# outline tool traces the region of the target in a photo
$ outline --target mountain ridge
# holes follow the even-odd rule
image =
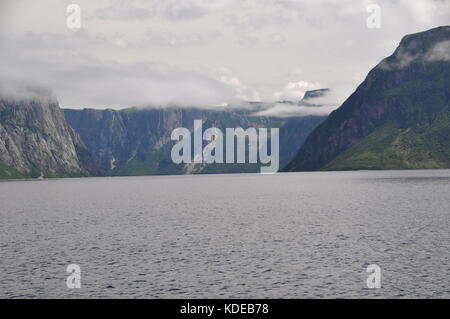
[[[450,167],[449,155],[450,145],[445,137],[449,131],[450,123],[446,120],[449,116],[450,89],[448,84],[450,77],[450,66],[445,50],[435,50],[442,44],[447,44],[450,39],[450,26],[445,26],[405,36],[392,55],[384,59],[370,71],[365,79],[348,99],[311,133],[294,159],[285,167],[283,171],[340,170],[358,169],[445,168]]]
[[[152,108],[146,109],[131,108],[119,110],[96,110],[92,109],[74,110],[64,109],[66,119],[79,135],[90,152],[96,160],[104,175],[148,175],[157,174],[220,173],[259,172],[261,164],[219,164],[197,165],[174,164],[171,162],[170,151],[175,142],[170,140],[171,133],[175,128],[182,127],[188,128],[192,133],[194,120],[202,119],[204,128],[217,127],[223,131],[227,128],[270,127],[282,128],[285,123],[302,123],[303,129],[291,124],[285,127],[296,127],[296,132],[288,143],[283,143],[287,130],[280,129],[280,155],[282,165],[286,164],[292,156],[300,147],[310,130],[324,120],[326,116],[309,116],[284,120],[275,118],[252,115],[253,110],[234,110],[224,111],[220,110],[184,109],[173,108],[165,109]]]

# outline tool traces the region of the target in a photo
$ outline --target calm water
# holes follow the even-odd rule
[[[436,171],[409,171],[310,173],[267,175],[229,175],[103,178],[0,182],[0,269],[0,297],[65,297],[202,298],[298,298],[321,297],[339,298],[358,297],[427,297],[450,298],[450,170]],[[81,266],[82,289],[68,289],[66,285],[66,266],[72,262]],[[382,288],[377,290],[368,289],[366,268],[370,263],[382,267]]]

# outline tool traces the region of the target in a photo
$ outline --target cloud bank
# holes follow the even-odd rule
[[[81,8],[82,29],[72,31],[66,27],[66,6],[71,2],[56,0],[41,2],[29,0],[3,0],[0,4],[0,84],[11,93],[15,84],[25,83],[52,89],[63,107],[79,108],[86,107],[102,108],[107,107],[120,108],[138,105],[214,107],[218,105],[235,104],[240,100],[273,102],[285,100],[299,101],[306,90],[322,87],[334,88],[336,100],[325,103],[331,107],[342,102],[364,78],[369,70],[394,51],[403,36],[449,23],[450,9],[449,0],[380,0],[376,1],[381,7],[381,29],[367,29],[367,7],[373,0],[127,0],[77,0]],[[428,59],[448,59],[448,43],[431,51]],[[283,116],[307,111],[291,110],[282,104],[267,112]],[[308,113],[324,111],[308,109]]]
[[[15,96],[20,96],[22,83],[27,83],[28,88],[33,86],[49,88],[59,97],[63,97],[65,107],[71,107],[90,106],[116,108],[147,105],[152,106],[184,106],[209,107],[219,104],[232,102],[235,98],[235,92],[233,88],[215,79],[190,70],[173,69],[168,66],[145,63],[123,64],[102,61],[92,56],[78,55],[72,55],[69,64],[65,56],[53,55],[39,56],[39,63],[35,63],[36,55],[5,56],[5,54],[0,54],[1,58],[0,67],[3,71],[0,77],[0,88],[12,92],[16,84],[18,92]],[[20,67],[27,70],[26,76],[16,70]],[[86,102],[80,104],[80,100]],[[28,79],[39,79],[34,81]]]

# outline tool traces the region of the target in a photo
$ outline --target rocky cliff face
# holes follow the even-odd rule
[[[0,177],[6,178],[25,177],[37,177],[42,174],[47,177],[56,176],[74,176],[87,175],[90,161],[89,155],[79,137],[66,122],[63,111],[59,107],[57,101],[50,96],[43,96],[42,98],[22,100],[0,99]]]
[[[404,37],[395,52],[370,71],[366,79],[338,110],[333,112],[308,138],[296,157],[285,169],[287,171],[359,169],[422,168],[450,167],[450,83],[450,27],[446,26]]]
[[[23,100],[0,99],[0,178],[15,178],[38,177],[42,174],[46,177],[124,175],[178,174],[195,173],[225,173],[260,172],[260,164],[195,164],[174,164],[171,159],[171,150],[174,143],[170,138],[172,132],[175,128],[184,127],[192,131],[194,120],[202,119],[204,129],[215,126],[225,132],[226,128],[247,127],[280,128],[280,165],[287,163],[301,146],[311,130],[327,117],[323,116],[309,116],[284,120],[276,118],[252,115],[255,110],[219,110],[215,111],[195,109],[142,109],[134,108],[117,111],[111,110],[61,110],[56,99],[49,96]]]
[[[220,128],[224,133],[227,128],[241,127],[245,129],[251,127],[280,128],[280,165],[286,164],[298,150],[308,135],[327,116],[309,116],[284,120],[274,118],[258,116],[252,116],[253,111],[234,110],[220,111],[214,111],[194,109],[142,109],[132,108],[118,111],[85,109],[81,110],[65,110],[66,119],[81,137],[84,143],[100,167],[103,175],[140,175],[163,174],[212,173],[260,172],[260,164],[227,164],[191,165],[181,164],[177,165],[172,162],[170,153],[174,143],[170,138],[172,132],[175,128],[184,127],[192,132],[194,120],[202,120],[204,129],[215,127]]]
[[[309,116],[288,118],[280,128],[280,169],[287,165],[296,155],[301,147],[304,143],[311,132],[321,123],[326,120],[327,116],[317,115],[307,115]]]
[[[89,151],[94,156],[104,175],[141,175],[164,174],[205,173],[232,172],[255,172],[259,170],[259,165],[238,166],[228,165],[177,165],[172,162],[170,153],[174,142],[170,139],[172,131],[179,127],[184,127],[192,131],[194,120],[202,120],[204,129],[211,127],[218,127],[224,131],[228,127],[280,127],[282,120],[260,117],[253,117],[241,112],[198,110],[200,109],[142,109],[132,108],[118,111],[85,109],[81,110],[65,110],[65,116],[72,127],[78,132]]]

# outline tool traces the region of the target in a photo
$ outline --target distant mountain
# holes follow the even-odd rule
[[[304,104],[307,104],[311,102],[316,98],[322,97],[326,95],[330,91],[328,88],[324,88],[324,89],[311,90],[306,92],[301,102]]]
[[[288,163],[300,148],[307,136],[327,116],[307,116],[285,119],[255,115],[255,111],[274,106],[270,103],[251,103],[250,108],[236,109],[232,108],[213,110],[174,108],[132,108],[120,110],[61,110],[56,99],[49,95],[34,99],[18,100],[0,99],[0,178],[26,178],[80,176],[131,175],[211,173],[229,173],[260,172],[260,164],[174,164],[171,159],[171,149],[175,142],[170,139],[172,131],[181,126],[193,131],[194,120],[202,119],[204,129],[215,126],[225,132],[226,128],[247,127],[280,128],[280,166]],[[302,107],[298,102],[289,102],[295,107]]]
[[[450,26],[445,26],[419,33],[405,36],[394,53],[371,70],[364,81],[351,96],[320,125],[313,131],[293,160],[286,166],[285,171],[373,169],[447,168],[450,166]]]
[[[13,101],[9,99],[0,99],[0,178],[17,178],[38,177],[42,175],[46,177],[65,176],[85,176],[98,173],[92,159],[75,131],[66,123],[63,111],[59,107],[57,101],[49,95],[32,100]]]
[[[203,119],[203,128],[216,127],[221,129],[241,127],[245,129],[249,127],[280,128],[280,161],[283,165],[287,163],[301,146],[307,136],[325,117],[314,116],[284,120],[270,117],[253,116],[252,111],[236,110],[217,111],[194,109],[145,109],[132,108],[121,110],[95,110],[91,109],[77,110],[65,110],[65,116],[70,125],[76,130],[101,169],[102,175],[142,175],[165,174],[208,173],[227,173],[260,172],[260,164],[195,164],[173,164],[170,154],[174,142],[170,140],[171,132],[178,127],[188,128],[192,133],[194,120]]]
[[[65,110],[66,119],[79,134],[90,152],[94,157],[104,175],[139,175],[168,174],[234,172],[255,172],[259,170],[259,165],[225,165],[221,164],[204,166],[200,164],[196,165],[174,164],[171,159],[171,150],[175,142],[171,141],[171,133],[175,128],[184,127],[193,131],[194,120],[202,119],[204,129],[211,127],[217,127],[225,131],[225,127],[280,127],[281,120],[259,117],[252,117],[245,113],[226,111],[211,111],[196,109],[178,109],[172,108],[146,109],[130,108],[122,110],[95,110],[91,109],[77,110]]]
[[[293,159],[312,131],[327,118],[327,115],[309,115],[305,116],[287,118],[280,129],[280,169],[284,167]],[[306,92],[303,99],[295,104],[299,106],[313,106],[318,107],[322,106],[314,99],[325,96],[329,91],[329,89],[310,90]],[[288,104],[293,102],[284,102]]]

